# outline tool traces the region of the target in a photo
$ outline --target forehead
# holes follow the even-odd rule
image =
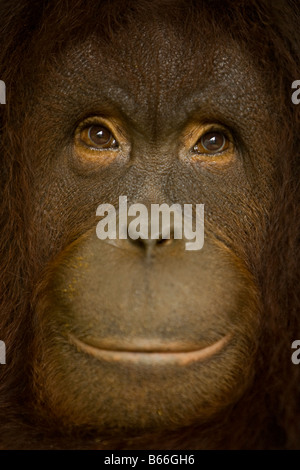
[[[203,114],[209,120],[209,113],[228,112],[229,117],[235,112],[244,113],[258,113],[266,99],[267,88],[262,75],[254,66],[247,52],[221,32],[210,31],[209,27],[199,28],[194,36],[185,34],[184,30],[162,21],[138,22],[116,33],[110,41],[103,42],[99,36],[93,34],[81,43],[69,44],[55,63],[57,68],[55,76],[56,97],[67,95],[69,104],[73,96],[74,106],[85,103],[85,108],[95,107],[95,111],[108,107],[123,114],[137,127],[146,126],[167,127],[168,121],[174,128],[174,122],[183,120],[194,113]]]

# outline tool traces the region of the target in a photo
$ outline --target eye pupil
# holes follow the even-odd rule
[[[106,128],[104,127],[94,125],[90,127],[88,132],[88,136],[92,142],[99,146],[104,145],[106,145],[110,143],[113,145],[115,142],[111,132]]]
[[[218,132],[210,132],[201,137],[201,143],[205,150],[212,152],[218,152],[222,151],[226,143],[226,139],[224,135],[222,133]]]

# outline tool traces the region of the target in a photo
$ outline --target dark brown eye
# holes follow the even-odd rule
[[[113,149],[118,147],[117,142],[111,131],[107,128],[103,126],[99,125],[93,125],[86,128],[81,131],[81,139],[87,146],[99,149]]]
[[[225,135],[221,132],[216,131],[212,131],[205,134],[201,137],[194,147],[194,151],[204,154],[214,154],[219,153],[227,149],[229,144],[228,140]]]

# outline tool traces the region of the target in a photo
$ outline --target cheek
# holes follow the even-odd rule
[[[271,193],[272,187],[265,185],[265,181],[257,177],[255,183],[247,177],[251,169],[239,158],[234,165],[227,168],[209,168],[200,164],[186,166],[184,176],[182,170],[182,166],[177,166],[169,178],[168,185],[170,199],[176,203],[188,202],[194,204],[204,203],[204,224],[207,237],[217,238],[227,246],[238,256],[246,262],[249,267],[253,256],[253,250],[257,251],[264,241],[266,230],[266,222],[273,200]],[[274,175],[270,169],[268,176],[271,182]]]

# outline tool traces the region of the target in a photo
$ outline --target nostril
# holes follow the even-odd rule
[[[140,227],[138,233],[135,226],[133,227],[129,224],[126,231],[127,233],[127,238],[129,243],[144,250],[149,251],[150,248],[151,252],[155,247],[166,247],[174,242],[175,235],[173,226],[167,225],[167,224],[159,230],[151,230],[146,230],[145,227]]]
[[[170,238],[160,238],[160,239],[156,241],[156,244],[160,246],[163,245],[167,245],[171,244],[173,240]]]
[[[130,236],[128,232],[128,237],[127,237],[129,242],[140,248],[146,249],[145,248],[147,240],[145,240],[139,237],[140,238],[135,239],[131,237]]]
[[[152,239],[151,237],[147,238],[143,238],[139,237],[137,238],[133,238],[128,231],[127,237],[128,235],[128,240],[129,242],[137,247],[148,250],[151,246],[153,248],[156,246],[163,247],[171,244],[174,240],[173,234],[172,233],[170,237],[164,237],[160,234],[159,238],[154,238]]]

